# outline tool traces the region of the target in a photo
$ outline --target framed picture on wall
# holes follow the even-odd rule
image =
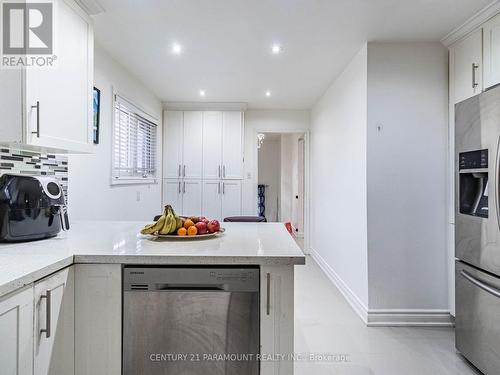
[[[100,99],[101,95],[100,90],[95,87],[94,86],[93,93],[93,143],[95,144],[99,144],[99,136],[100,116]]]

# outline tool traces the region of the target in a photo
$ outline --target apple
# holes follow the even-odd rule
[[[218,232],[220,229],[220,223],[216,220],[212,220],[207,224],[208,230],[211,234],[212,233]]]
[[[206,234],[208,230],[207,225],[206,223],[202,221],[197,221],[199,222],[195,224],[196,227],[198,232],[197,233],[201,235],[202,234]]]
[[[209,222],[211,222],[207,219],[205,218],[201,220],[203,222],[208,225]]]

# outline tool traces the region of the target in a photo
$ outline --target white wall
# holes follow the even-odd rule
[[[243,215],[257,215],[257,188],[258,182],[257,173],[258,169],[257,146],[257,132],[274,132],[278,133],[285,132],[303,131],[309,129],[310,121],[310,111],[306,110],[249,110],[245,112],[244,169],[245,173],[244,176],[242,196],[242,205]]]
[[[366,96],[367,86],[367,49],[366,44],[358,53],[312,109],[311,120],[311,210],[312,221],[311,226],[311,248],[321,257],[366,308],[368,304],[367,231],[366,172],[366,132],[367,110]]]
[[[368,243],[369,307],[373,309],[447,309],[446,216],[446,187],[448,72],[447,50],[439,43],[368,43],[368,149],[367,153],[368,171]]]
[[[101,47],[96,44],[95,49],[94,85],[101,90],[100,139],[100,144],[94,146],[94,153],[90,155],[70,155],[69,160],[69,210],[71,220],[150,220],[161,211],[161,184],[145,185],[110,186],[111,158],[112,111],[113,107],[112,93],[113,89],[151,115],[158,119],[158,160],[161,160],[161,140],[162,108],[160,100],[117,62],[110,57]]]
[[[265,191],[265,215],[268,221],[278,221],[278,212],[281,182],[281,139],[271,140],[266,140],[266,138],[258,151],[258,184],[268,185]]]
[[[281,139],[281,201],[280,222],[290,222],[294,226],[297,222],[297,199],[294,198],[298,193],[298,173],[299,169],[298,164],[298,139],[304,135],[301,133],[292,133],[288,134],[282,134]]]

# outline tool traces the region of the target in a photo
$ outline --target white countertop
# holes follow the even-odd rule
[[[222,223],[226,230],[224,234],[213,239],[197,240],[162,240],[140,235],[139,230],[147,223],[141,222],[125,222],[94,221],[72,223],[69,232],[63,232],[56,237],[39,241],[20,243],[0,243],[0,297],[31,283],[73,263],[165,264],[178,264],[290,265],[306,263],[304,255],[281,223]]]

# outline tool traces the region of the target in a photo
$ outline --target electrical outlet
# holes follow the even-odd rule
[[[140,191],[136,191],[136,201],[139,202],[141,201],[141,193]]]

